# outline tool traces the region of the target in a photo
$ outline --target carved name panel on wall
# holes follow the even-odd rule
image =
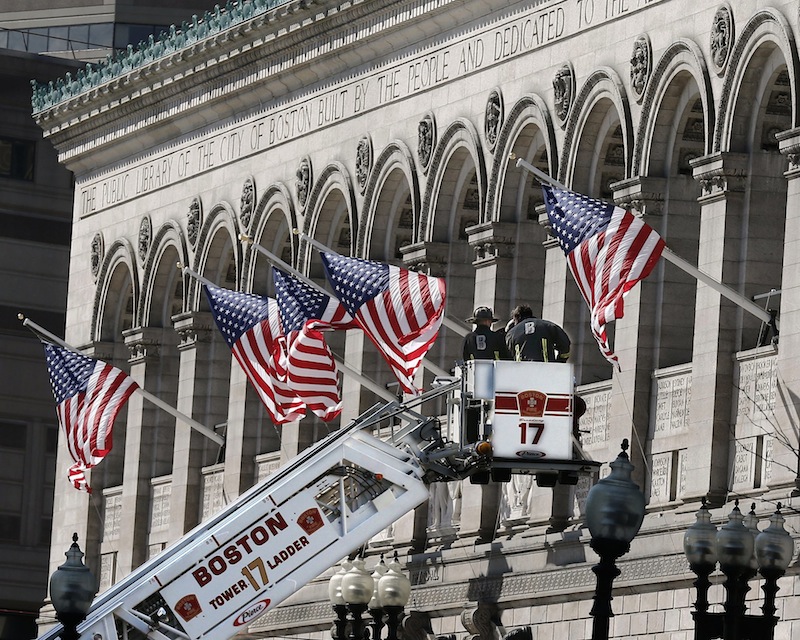
[[[124,169],[82,176],[77,179],[78,206],[81,217],[89,215],[268,149],[349,118],[354,117],[504,62],[665,0],[564,0],[534,7],[486,27],[478,28],[449,43],[423,50],[330,89],[284,101],[257,115],[233,122],[227,122],[201,139],[170,145],[170,149],[144,154]]]

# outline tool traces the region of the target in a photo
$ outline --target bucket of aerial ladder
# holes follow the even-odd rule
[[[476,432],[467,428],[471,411],[473,420],[478,419],[478,438],[491,444],[492,453],[488,468],[476,472],[471,478],[474,483],[483,484],[490,478],[495,481],[508,481],[512,474],[534,474],[538,485],[551,487],[558,483],[576,484],[580,475],[594,472],[599,464],[586,458],[577,438],[576,405],[582,404],[575,394],[573,365],[560,363],[472,360],[457,369],[462,378],[460,399],[452,403],[449,418],[452,437],[469,446]]]

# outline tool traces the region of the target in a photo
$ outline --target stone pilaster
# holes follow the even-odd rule
[[[625,299],[624,317],[615,321],[615,336],[612,346],[619,359],[621,371],[613,376],[612,389],[614,399],[611,410],[608,459],[612,460],[622,441],[627,438],[632,444],[629,454],[635,468],[633,480],[644,489],[649,462],[643,458],[649,428],[652,381],[652,372],[655,367],[659,308],[659,292],[662,287],[658,266],[653,273],[631,290]],[[639,177],[614,184],[614,200],[636,213],[647,214],[645,222],[657,230],[661,227],[660,220],[666,188],[666,180],[658,178]]]
[[[800,421],[800,400],[788,390],[800,387],[800,368],[792,354],[796,354],[800,348],[800,128],[780,133],[778,137],[781,151],[788,159],[788,169],[784,175],[787,180],[785,238],[781,289],[779,325],[780,332],[778,346],[778,386],[775,406],[776,418],[773,422],[780,435],[775,438],[785,441],[789,446],[774,446],[769,486],[791,485],[800,493],[800,472],[798,458],[799,447],[797,425]]]
[[[208,371],[212,359],[211,344],[214,328],[210,313],[190,312],[173,317],[174,328],[180,338],[179,349],[179,369],[177,409],[184,414],[198,420],[210,428],[224,421],[225,415],[215,416],[207,412],[208,388]],[[169,539],[176,540],[198,523],[202,501],[202,488],[201,467],[216,462],[218,446],[183,422],[177,420],[174,449],[174,464],[172,474],[169,521]]]
[[[706,493],[713,503],[722,501],[727,491],[732,397],[733,355],[737,348],[737,307],[712,288],[701,285],[697,289],[696,316],[704,320],[695,326],[690,414],[691,425],[687,445],[692,454],[686,469],[686,486],[696,497]],[[747,155],[732,153],[719,153],[692,160],[694,176],[701,184],[701,220],[699,240],[698,268],[717,280],[730,285],[738,282],[742,237],[742,220],[745,198]]]
[[[141,394],[134,393],[128,401],[128,406],[122,487],[119,509],[119,525],[114,527],[118,536],[118,549],[116,559],[116,581],[120,579],[144,562],[147,558],[151,490],[150,479],[154,476],[162,475],[168,469],[160,469],[157,461],[172,457],[172,437],[166,438],[165,427],[174,430],[174,418],[165,419],[160,409],[145,400]],[[123,332],[125,343],[130,352],[130,374],[141,387],[169,403],[171,398],[165,396],[164,384],[170,382],[162,378],[164,371],[161,365],[161,346],[163,339],[163,330],[154,328],[134,328]]]
[[[485,304],[492,307],[501,321],[508,319],[511,308],[511,296],[514,290],[514,272],[516,245],[519,229],[517,223],[486,222],[466,228],[470,246],[475,250],[475,259],[473,263],[475,272],[474,306]]]

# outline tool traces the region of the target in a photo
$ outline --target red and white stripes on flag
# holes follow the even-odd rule
[[[278,306],[287,344],[286,380],[293,390],[305,403],[308,409],[327,422],[334,419],[340,414],[342,407],[339,389],[338,367],[322,331],[354,328],[358,326],[342,304],[333,297],[316,289],[278,268],[272,268]]]
[[[92,493],[85,475],[86,470],[95,466],[111,451],[113,422],[121,408],[138,386],[128,375],[116,367],[43,341],[50,378],[57,407],[56,411],[59,422],[65,433],[68,450],[75,463],[69,469],[68,478],[75,488]]]
[[[543,185],[544,197],[552,230],[567,258],[572,273],[591,314],[591,330],[604,356],[619,367],[618,359],[609,345],[605,325],[624,315],[624,295],[652,271],[666,245],[658,233],[626,209],[576,193]]]
[[[420,390],[414,385],[413,378],[424,357],[435,341],[443,318],[445,302],[445,282],[441,279],[383,263],[342,256],[334,253],[322,252],[321,255],[328,279],[338,298],[377,347],[395,375],[403,391],[416,394]]]
[[[277,302],[272,299],[253,294],[237,292],[211,285],[204,285],[214,319],[227,344],[253,386],[275,425],[300,420],[305,414],[306,404],[286,382],[286,362],[282,343],[284,339]]]

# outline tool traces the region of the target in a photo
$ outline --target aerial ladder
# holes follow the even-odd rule
[[[572,365],[559,363],[472,361],[457,367],[453,377],[436,379],[432,389],[414,398],[375,405],[350,423],[312,446],[96,598],[84,622],[78,628],[81,640],[226,640],[247,629],[249,624],[428,499],[430,483],[488,476],[507,480],[511,473],[535,474],[548,487],[559,481],[571,483],[581,475],[595,472],[600,463],[587,459],[574,436],[574,397]],[[466,413],[477,410],[480,417],[479,440],[466,442]],[[427,415],[418,409],[433,399],[445,399],[445,417]],[[56,640],[63,629],[57,624],[38,640]],[[371,434],[389,430],[386,440]]]

